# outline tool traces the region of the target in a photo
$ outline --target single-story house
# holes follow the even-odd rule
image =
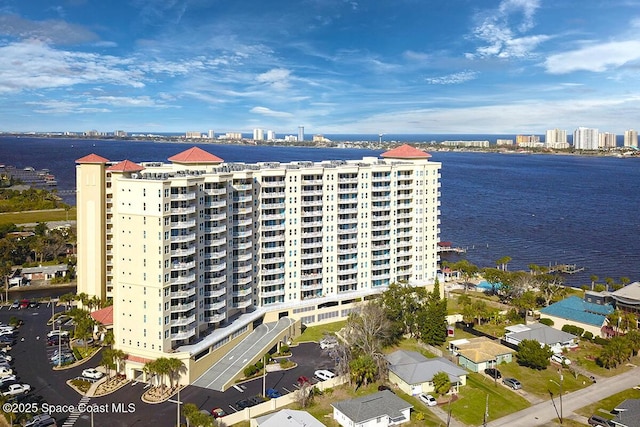
[[[68,266],[64,264],[57,265],[43,266],[22,268],[21,273],[23,277],[28,280],[50,280],[56,277],[65,277],[68,272]]]
[[[599,304],[586,301],[576,296],[571,296],[539,310],[541,318],[546,318],[551,319],[554,323],[554,328],[561,329],[565,324],[574,325],[592,333],[595,336],[603,336],[602,332],[602,328],[607,325],[607,316],[615,310],[611,304]]]
[[[262,416],[250,419],[250,426],[253,427],[324,427],[324,424],[323,424],[306,411],[287,409],[282,409],[282,410]]]
[[[561,353],[566,348],[572,348],[577,346],[577,337],[575,335],[538,323],[526,325],[520,324],[506,327],[507,332],[505,336],[505,341],[518,346],[524,340],[537,340],[542,346],[547,345],[556,353]]]
[[[626,399],[614,408],[613,412],[616,412],[616,417],[612,420],[616,426],[625,427],[640,427],[640,399]]]
[[[410,411],[413,406],[390,391],[384,390],[371,395],[364,396],[357,398],[333,403],[333,417],[341,426],[348,427],[383,427],[399,425],[406,422],[410,421]]]
[[[389,381],[397,386],[404,392],[410,395],[416,395],[422,393],[429,393],[434,391],[433,376],[439,372],[443,372],[447,373],[454,392],[458,392],[460,386],[466,385],[466,380],[467,372],[448,360],[442,357],[428,359],[418,352],[412,351],[399,350],[386,356],[389,372]]]
[[[458,364],[474,372],[482,372],[485,368],[495,367],[502,363],[510,363],[513,359],[514,350],[486,337],[480,337],[476,338],[454,340],[449,343],[449,351],[453,354],[458,356]]]

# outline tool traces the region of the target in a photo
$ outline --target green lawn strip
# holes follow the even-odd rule
[[[0,214],[0,225],[13,224],[35,223],[53,221],[69,221],[76,220],[76,208],[74,207],[67,212],[63,209],[42,211],[16,212]]]
[[[301,335],[293,341],[297,343],[302,342],[306,342],[311,341],[318,342],[324,337],[325,333],[331,334],[336,332],[343,328],[346,324],[346,320],[336,322],[328,323],[316,326],[307,327]]]
[[[452,415],[461,422],[468,425],[482,425],[486,407],[487,395],[489,403],[489,420],[494,420],[514,412],[517,412],[530,406],[529,402],[525,399],[517,394],[499,384],[495,384],[488,378],[476,373],[470,373],[467,377],[467,384],[459,388],[458,400],[451,404]],[[446,404],[443,409],[448,410]]]
[[[588,417],[594,414],[602,416],[611,419],[615,417],[610,413],[618,404],[627,399],[640,399],[640,390],[631,388],[620,392],[602,399],[597,402],[574,411],[576,413]]]
[[[540,371],[520,366],[515,361],[509,364],[502,364],[498,367],[501,372],[503,378],[510,377],[517,378],[522,384],[524,390],[542,399],[550,399],[549,390],[556,396],[559,394],[559,387],[560,381],[559,365],[553,364],[546,369]],[[579,374],[577,378],[565,368],[562,373],[562,381],[563,393],[567,393],[590,385],[593,383],[586,377]]]

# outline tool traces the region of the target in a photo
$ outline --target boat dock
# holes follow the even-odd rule
[[[548,273],[574,274],[585,270],[585,267],[579,267],[575,264],[557,264],[553,266],[549,266]]]
[[[441,241],[443,242],[438,242],[437,247],[438,252],[441,253],[466,253],[466,249],[465,248],[457,247],[453,247],[451,242],[445,241]]]

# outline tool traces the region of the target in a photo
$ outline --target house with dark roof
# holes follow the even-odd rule
[[[559,329],[568,324],[580,327],[596,336],[604,336],[603,332],[603,328],[607,323],[607,316],[615,310],[611,304],[598,304],[586,301],[576,296],[571,296],[539,310],[541,318],[547,318],[553,321],[554,328]]]
[[[612,412],[616,413],[616,417],[612,421],[615,426],[624,427],[640,427],[640,399],[626,399],[614,408]]]
[[[358,398],[332,403],[334,420],[344,427],[383,427],[399,425],[410,420],[410,411],[413,406],[390,391],[384,390],[371,395],[363,396]]]
[[[520,324],[510,326],[505,328],[507,331],[504,338],[506,342],[516,345],[525,340],[534,340],[539,342],[542,346],[547,345],[552,349],[554,353],[561,353],[566,348],[571,348],[577,346],[577,336],[539,323],[534,323],[526,325]]]
[[[467,371],[457,366],[453,363],[443,357],[433,358],[427,358],[418,352],[412,351],[399,350],[386,356],[388,364],[389,376],[389,381],[397,386],[404,392],[410,395],[416,395],[422,393],[430,393],[434,391],[433,376],[439,372],[445,372],[449,377],[454,392],[458,391],[460,386],[466,385],[466,381]]]

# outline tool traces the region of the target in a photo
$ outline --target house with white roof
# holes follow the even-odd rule
[[[507,327],[507,332],[505,336],[505,341],[512,344],[518,345],[525,340],[534,340],[539,342],[541,346],[548,345],[554,353],[561,353],[566,348],[571,348],[577,345],[577,337],[572,334],[558,330],[540,323],[535,323],[527,325],[519,324]]]
[[[410,395],[416,395],[422,393],[429,393],[434,391],[433,376],[439,372],[445,372],[449,377],[454,392],[458,392],[460,386],[466,385],[466,381],[467,371],[457,366],[453,363],[443,357],[433,358],[427,358],[418,352],[412,351],[399,350],[386,356],[388,364],[389,376],[389,381],[397,386],[404,392]]]
[[[250,426],[253,427],[324,427],[324,424],[323,424],[306,411],[287,409],[282,409],[282,410],[258,417],[250,419]]]
[[[336,422],[345,427],[383,427],[399,425],[409,421],[410,419],[410,411],[413,406],[390,391],[384,390],[371,395],[364,396],[357,398],[333,403],[333,417]]]

